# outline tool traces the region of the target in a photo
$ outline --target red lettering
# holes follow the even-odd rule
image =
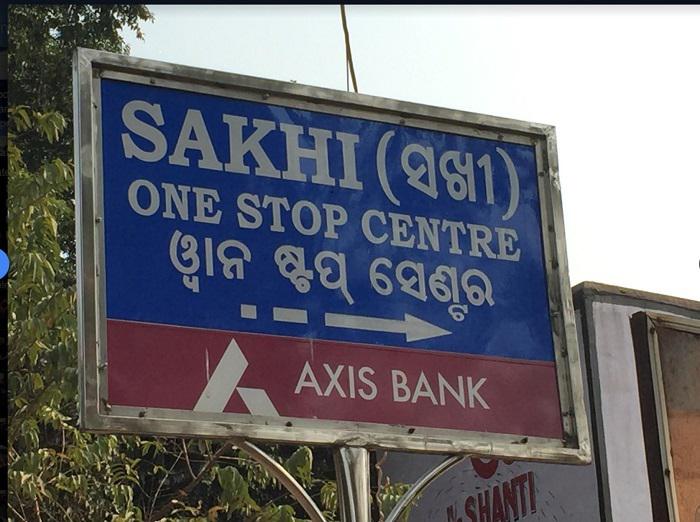
[[[521,474],[514,478],[512,481],[517,487],[519,491],[520,498],[521,504],[521,510],[523,517],[527,510],[526,505],[527,507],[527,502],[525,494],[525,490],[524,486],[527,480],[527,474]]]
[[[466,516],[470,522],[516,522],[522,517],[526,517],[528,513],[536,514],[537,510],[535,478],[535,473],[530,471],[514,477],[509,481],[495,484],[476,495],[469,496],[465,499],[464,510]],[[447,522],[462,522],[462,518],[457,518],[457,510],[455,506],[449,506],[447,510]]]
[[[456,517],[456,507],[454,506],[448,506],[447,509],[447,522],[462,522],[462,519]]]
[[[501,494],[500,488],[498,484],[493,487],[492,493],[493,497],[492,508],[492,522],[505,522],[504,515],[504,511]]]
[[[509,482],[505,482],[503,485],[503,497],[506,520],[510,520],[510,515],[512,512],[513,520],[518,520],[520,516],[517,499],[517,486],[514,478]]]
[[[536,496],[534,476],[534,472],[531,471],[527,473],[530,502],[531,513],[537,513],[536,500]]]
[[[476,515],[475,508],[476,502],[474,496],[469,496],[465,501],[465,512],[471,521],[472,522],[479,522]]]
[[[490,495],[488,489],[482,493],[478,493],[478,502],[479,522],[491,522],[490,505],[489,499]]]

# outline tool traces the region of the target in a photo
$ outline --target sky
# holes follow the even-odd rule
[[[359,93],[552,125],[556,128],[570,279],[572,284],[593,281],[700,301],[700,69],[700,6],[370,6],[348,5],[346,10]],[[156,21],[144,24],[145,42],[126,30],[124,34],[133,56],[345,91],[347,84],[344,40],[339,6],[178,6],[150,5]]]

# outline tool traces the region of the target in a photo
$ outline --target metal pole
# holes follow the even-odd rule
[[[300,504],[309,516],[312,522],[327,522],[319,508],[306,491],[286,469],[258,447],[244,439],[231,439],[234,444],[241,450],[257,462],[277,479],[292,495]]]
[[[435,467],[429,470],[414,483],[411,487],[399,500],[387,517],[385,522],[396,522],[416,496],[420,494],[426,487],[443,473],[466,459],[466,456],[451,456],[446,459]]]
[[[338,510],[341,522],[371,522],[369,452],[363,448],[339,447],[334,449],[334,459],[337,483]]]

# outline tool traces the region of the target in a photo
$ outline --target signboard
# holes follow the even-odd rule
[[[592,435],[593,466],[587,468],[590,472],[588,480],[598,481],[601,521],[632,520],[639,522],[662,522],[668,519],[663,468],[659,451],[659,432],[653,407],[655,402],[653,390],[656,385],[650,367],[647,317],[673,317],[682,323],[697,323],[700,319],[700,302],[600,283],[583,282],[572,289],[577,318],[577,328],[582,354],[582,367],[588,389],[586,396]],[[693,396],[693,389],[674,377],[672,381]],[[681,363],[692,376],[692,358]],[[560,478],[582,485],[581,478]],[[565,466],[546,466],[550,473]],[[691,459],[683,457],[683,463],[693,466]],[[649,444],[655,440],[655,451]],[[593,520],[590,516],[580,520]]]
[[[328,90],[80,50],[75,63],[77,137],[79,169],[77,179],[81,344],[84,362],[83,423],[89,429],[219,436],[242,436],[264,440],[358,445],[438,452],[470,452],[544,460],[587,461],[589,452],[578,357],[566,263],[553,131],[550,127]]]
[[[470,458],[444,473],[425,489],[416,503],[410,510],[408,522],[499,522],[514,521],[535,522],[578,521],[601,522],[595,473],[591,466],[558,465],[539,463],[477,458]],[[415,482],[420,471],[440,462],[441,457],[429,455],[410,455],[399,453],[392,453],[384,460],[383,471],[394,482]]]
[[[696,449],[700,428],[700,321],[682,317],[644,312],[638,312],[631,319],[634,336],[642,419],[652,506],[655,521],[694,522],[700,520],[700,456]]]

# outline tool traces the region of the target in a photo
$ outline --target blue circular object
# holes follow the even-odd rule
[[[0,278],[4,278],[5,276],[8,272],[10,263],[7,254],[2,250],[0,250]]]

